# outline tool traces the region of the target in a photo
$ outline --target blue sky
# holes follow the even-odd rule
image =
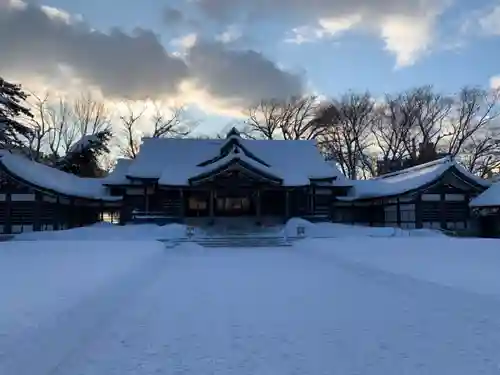
[[[75,18],[62,30],[73,35],[71,41],[47,44],[40,34],[50,38],[59,38],[61,33],[40,22],[40,30],[33,29],[35,40],[32,44],[41,43],[54,49],[54,59],[48,58],[40,74],[61,63],[69,66],[82,84],[88,83],[101,88],[104,94],[116,98],[122,93],[137,99],[145,95],[172,97],[177,96],[211,116],[223,116],[226,120],[250,102],[266,95],[275,96],[296,94],[292,91],[312,92],[333,96],[350,89],[362,91],[368,90],[376,95],[428,84],[446,92],[452,92],[467,84],[489,87],[492,79],[500,73],[500,0],[318,0],[311,2],[304,0],[230,0],[166,1],[156,0],[127,1],[119,0],[39,0],[32,7],[49,6]],[[120,29],[125,35],[133,34],[136,28],[151,31],[146,37],[123,42],[116,51],[111,52],[116,38],[104,37],[113,29]],[[22,49],[23,41],[20,36],[10,62],[0,60],[0,73],[12,73],[16,55],[26,58],[27,52]],[[75,30],[84,24],[87,29],[80,52],[64,44],[78,44]],[[165,69],[156,42],[168,53],[174,54]],[[103,32],[98,42],[88,35],[90,29]],[[23,61],[19,70],[25,75],[34,70]],[[173,10],[182,17],[175,22],[167,17]],[[120,75],[121,69],[127,77],[136,77],[137,82],[129,82]],[[184,86],[182,96],[172,87]],[[97,57],[91,61],[83,62],[89,55]],[[0,0],[12,4],[23,0]],[[113,68],[114,55],[118,66]],[[219,37],[226,31],[226,39]]]

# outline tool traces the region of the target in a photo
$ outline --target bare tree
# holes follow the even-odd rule
[[[472,172],[483,178],[487,178],[497,173],[500,168],[500,141],[497,133],[493,134],[488,130],[483,130],[487,133],[485,135],[481,134],[483,131],[471,136],[468,141],[464,146],[462,153],[459,156],[461,162]]]
[[[119,148],[123,156],[130,158],[135,158],[138,154],[142,137],[145,136],[153,138],[176,137],[186,137],[194,128],[198,122],[189,117],[186,112],[185,108],[174,106],[166,108],[156,104],[154,114],[146,118],[147,107],[143,107],[140,111],[135,111],[129,104],[127,115],[120,116],[122,127],[122,143]]]
[[[448,129],[444,147],[448,154],[459,157],[469,170],[484,176],[491,173],[493,169],[498,168],[500,149],[500,128],[498,122],[500,114],[500,94],[498,90],[489,91],[476,88],[465,87],[457,95],[453,103],[453,110],[450,115],[447,124]]]
[[[168,110],[168,114],[159,106],[155,104],[155,112],[151,119],[153,123],[153,130],[150,136],[154,138],[171,137],[185,137],[191,132],[195,123],[187,118],[185,108],[183,107],[170,107]]]
[[[50,158],[54,161],[58,159],[59,155],[67,153],[70,148],[78,139],[79,131],[72,121],[73,117],[73,111],[70,103],[60,97],[57,104],[52,105],[47,114],[48,116],[47,121],[49,121],[53,130],[49,134],[48,141],[50,152]]]
[[[90,94],[83,94],[75,100],[69,100],[65,98],[53,98],[47,92],[42,95],[31,94],[31,108],[34,115],[30,122],[32,132],[27,140],[29,155],[32,159],[39,161],[49,161],[54,163],[63,155],[67,154],[73,145],[85,136],[96,134],[102,131],[110,129],[110,119],[109,114],[103,102],[93,99]]]
[[[289,140],[308,139],[315,139],[325,131],[325,126],[321,123],[317,121],[318,117],[318,112],[321,108],[319,99],[315,96],[307,96],[303,97],[294,97],[286,101],[272,100],[264,100],[247,110],[247,118],[244,131],[251,137],[270,139],[280,138]]]
[[[269,100],[267,101],[262,101],[258,104],[248,109],[248,118],[245,124],[245,132],[248,133],[250,137],[254,136],[272,140],[276,137],[278,132],[279,132],[283,114],[283,104],[276,100]]]
[[[84,93],[79,98],[75,99],[72,105],[73,119],[74,124],[79,131],[79,136],[82,137],[86,135],[93,134],[106,130],[110,127],[110,115],[108,110],[103,102],[95,99],[90,93]]]
[[[403,110],[401,103],[401,97],[392,97],[386,94],[385,101],[375,106],[376,115],[372,125],[372,132],[375,143],[379,152],[379,161],[386,164],[401,160],[406,156],[408,140],[412,129],[412,123],[407,112]]]
[[[40,161],[43,157],[44,146],[48,146],[50,135],[54,130],[50,120],[50,107],[48,103],[49,98],[49,94],[45,93],[43,96],[39,96],[34,93],[30,93],[30,98],[33,103],[31,108],[33,115],[29,122],[31,130],[27,138],[28,145],[27,149],[28,155],[32,160]]]
[[[146,111],[145,107],[136,114],[130,105],[128,107],[128,113],[124,116],[120,116],[122,127],[122,135],[123,143],[119,147],[121,152],[123,156],[133,159],[137,157],[139,150],[141,140],[141,136],[137,128],[137,123],[142,117]]]
[[[452,101],[450,98],[434,92],[432,86],[425,86],[410,90],[399,96],[404,123],[401,125],[406,129],[406,138],[404,142],[407,153],[411,159],[417,163],[431,161],[426,159],[434,157],[426,153],[435,154],[439,144],[447,135],[445,127],[447,117],[449,116],[452,106]]]
[[[370,130],[376,118],[374,107],[374,102],[369,93],[360,94],[351,92],[341,97],[340,101],[333,101],[330,106],[326,107],[318,115],[317,120],[325,130],[321,136],[322,141],[321,146],[328,158],[335,160],[339,163],[344,174],[352,179],[357,179],[359,171],[371,166],[369,162],[368,151],[372,144]]]

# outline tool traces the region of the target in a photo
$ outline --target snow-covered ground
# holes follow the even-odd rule
[[[247,249],[204,249],[190,244],[167,250],[156,241],[47,241],[0,243],[0,374],[24,375],[229,374],[251,375],[411,374],[500,374],[500,242],[493,240],[465,240],[442,237],[408,238],[350,238],[306,239],[289,248]]]

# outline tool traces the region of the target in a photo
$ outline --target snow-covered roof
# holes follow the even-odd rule
[[[114,168],[106,177],[102,178],[102,182],[105,184],[116,185],[128,184],[130,181],[126,177],[127,172],[133,160],[130,159],[118,159]]]
[[[475,198],[471,200],[470,205],[472,207],[496,207],[500,206],[500,182],[495,182],[486,190],[481,194]]]
[[[35,186],[65,195],[83,198],[99,200],[115,201],[122,198],[109,196],[106,192],[106,188],[103,186],[102,179],[94,178],[82,178],[75,175],[64,172],[46,165],[32,161],[23,156],[11,153],[2,149],[0,152],[0,163],[13,175]]]
[[[298,140],[252,140],[242,139],[233,134],[228,139],[216,140],[193,139],[145,138],[139,154],[131,163],[124,175],[133,178],[156,178],[161,185],[188,185],[190,179],[203,174],[232,161],[240,160],[262,172],[282,180],[284,186],[297,186],[308,185],[311,179],[321,179],[336,178],[343,182],[345,178],[338,169],[324,160],[314,141]],[[249,157],[245,152],[231,153],[213,163],[204,163],[221,155],[221,149],[234,137],[238,138],[239,143],[243,149],[255,157]]]
[[[363,180],[353,181],[353,189],[351,189],[349,196],[338,199],[347,200],[364,199],[400,195],[417,189],[438,180],[444,173],[453,168],[457,170],[468,179],[480,186],[487,187],[491,184],[488,181],[476,176],[463,167],[451,157],[446,157],[434,161],[416,166],[368,180]]]

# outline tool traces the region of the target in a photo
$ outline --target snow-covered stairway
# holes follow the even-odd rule
[[[187,238],[179,239],[172,241],[161,241],[166,243],[166,245],[171,247],[179,245],[183,243],[195,243],[204,247],[211,248],[249,248],[256,247],[254,248],[271,247],[284,247],[292,245],[291,241],[281,236],[231,236],[222,236],[200,237],[189,239]]]
[[[227,248],[232,247],[274,247],[291,246],[291,243],[281,236],[220,236],[201,238],[196,239],[195,242],[204,247],[223,247]]]

